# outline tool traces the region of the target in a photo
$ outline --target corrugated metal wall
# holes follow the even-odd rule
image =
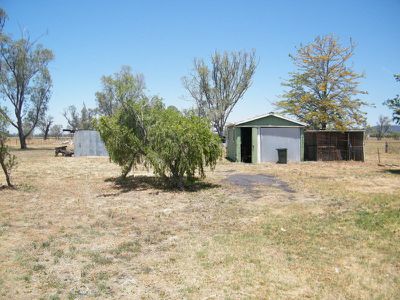
[[[227,129],[226,144],[227,152],[227,156],[230,160],[235,161],[236,161],[236,148],[235,131],[235,127],[228,127]]]
[[[108,156],[108,154],[104,144],[100,137],[100,135],[97,131],[91,130],[80,130],[75,132],[74,137],[74,156]]]
[[[258,128],[252,128],[252,163],[257,163],[258,161]]]
[[[290,161],[297,162],[301,161],[301,132],[300,128],[260,128],[261,142],[260,148],[261,156],[261,162],[278,162],[278,154],[276,149],[281,148],[287,148],[287,159],[290,163]]]

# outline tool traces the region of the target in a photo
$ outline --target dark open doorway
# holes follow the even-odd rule
[[[247,163],[251,163],[252,149],[252,128],[241,127],[241,161]]]

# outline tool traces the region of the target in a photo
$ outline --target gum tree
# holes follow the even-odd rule
[[[390,122],[390,118],[385,116],[380,115],[376,126],[377,135],[377,139],[380,140],[390,131],[390,126],[391,126]]]
[[[98,110],[94,109],[91,109],[86,107],[85,103],[83,103],[82,110],[81,108],[80,113],[77,109],[76,106],[72,105],[64,109],[63,115],[66,120],[68,124],[68,128],[72,130],[82,129],[85,130],[92,130],[93,128],[93,123]]]
[[[17,130],[21,149],[27,149],[26,139],[33,131],[36,126],[47,110],[52,84],[51,77],[48,69],[48,65],[53,58],[53,53],[49,50],[27,38],[22,38],[18,40],[13,40],[9,37],[3,35],[3,41],[1,45],[0,60],[1,65],[0,76],[0,92],[3,99],[13,108],[14,116],[7,114],[4,110],[0,110],[0,114]],[[24,128],[24,124],[30,123],[29,128]]]
[[[39,120],[38,126],[40,130],[43,135],[43,139],[46,140],[47,140],[52,123],[53,125],[54,119],[52,116],[48,115],[45,116],[44,115],[40,121]]]
[[[248,88],[251,86],[253,76],[257,65],[255,51],[248,52],[229,52],[220,53],[216,51],[211,57],[211,66],[207,65],[203,59],[194,59],[194,70],[190,75],[183,78],[183,85],[195,102],[195,111],[198,116],[207,118],[211,121],[212,125],[220,137],[222,137],[224,128],[228,117],[235,106],[243,97]]]
[[[365,76],[354,71],[349,63],[354,53],[355,44],[350,40],[349,46],[342,46],[337,38],[331,35],[321,37],[317,37],[310,44],[300,45],[295,55],[289,55],[298,71],[290,73],[290,78],[282,84],[289,89],[282,95],[282,99],[274,104],[283,112],[295,116],[301,121],[308,123],[314,129],[322,129],[333,128],[341,130],[365,124],[365,113],[360,109],[367,104],[358,97],[367,93],[359,89],[359,80]]]

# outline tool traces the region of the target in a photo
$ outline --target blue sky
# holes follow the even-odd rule
[[[355,70],[366,74],[366,78],[362,80],[361,88],[370,93],[363,98],[377,107],[367,108],[369,124],[375,124],[380,114],[390,116],[391,112],[382,105],[383,101],[400,93],[400,84],[395,82],[392,74],[400,72],[400,31],[398,25],[398,18],[400,14],[400,0],[362,1],[203,1],[129,1],[115,0],[111,1],[41,0],[1,0],[0,5],[10,17],[4,30],[18,38],[23,30],[28,30],[32,38],[41,36],[40,43],[54,51],[55,59],[50,66],[54,84],[50,106],[50,114],[54,116],[57,123],[66,124],[61,114],[64,108],[70,105],[81,106],[84,101],[88,107],[95,107],[95,92],[101,89],[100,77],[117,72],[122,65],[128,65],[145,76],[148,93],[163,97],[167,105],[174,105],[179,108],[186,108],[192,105],[180,79],[190,72],[194,58],[208,58],[213,51],[249,50],[255,48],[260,61],[251,87],[233,111],[229,119],[233,122],[274,110],[272,104],[283,91],[282,82],[294,68],[288,56],[301,43],[305,44],[313,40],[315,36],[333,33],[340,37],[343,43],[347,43],[350,37],[356,42],[357,46],[352,62]]]

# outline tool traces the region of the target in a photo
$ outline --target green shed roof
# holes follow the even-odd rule
[[[228,127],[234,126],[237,127],[304,127],[308,125],[302,122],[296,121],[280,115],[273,113],[269,113],[264,115],[254,117],[237,123],[228,125]]]

